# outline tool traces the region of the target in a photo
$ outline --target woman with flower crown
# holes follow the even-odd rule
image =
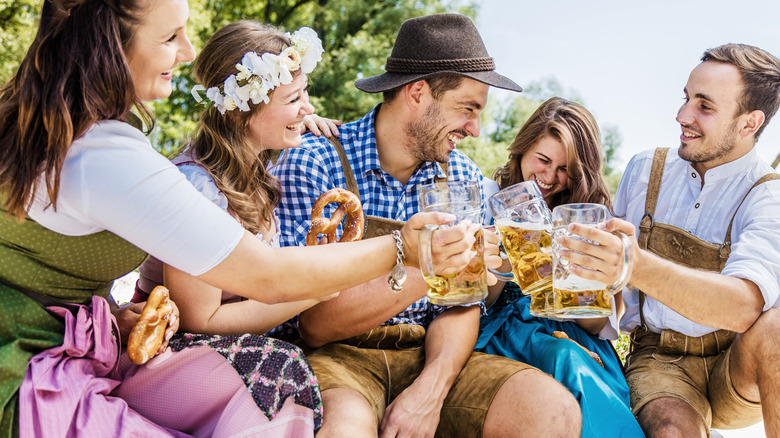
[[[0,267],[0,436],[224,436],[239,433],[258,434],[278,407],[297,406],[294,395],[262,411],[233,366],[211,347],[199,346],[175,352],[166,345],[180,325],[175,310],[157,356],[142,366],[127,366],[123,347],[144,303],[117,308],[107,301],[111,281],[138,267],[148,254],[212,286],[258,301],[270,303],[316,300],[389,272],[397,262],[399,243],[406,243],[406,263],[416,266],[418,230],[426,223],[444,223],[451,219],[443,215],[419,215],[406,226],[398,239],[391,236],[316,248],[273,248],[261,242],[232,217],[193,187],[175,165],[153,150],[136,121],[140,118],[149,129],[154,121],[142,102],[168,97],[172,89],[172,68],[195,57],[186,33],[188,6],[186,0],[48,0],[43,3],[38,32],[13,79],[0,89]],[[444,273],[457,271],[467,263],[475,229],[460,226],[435,233],[437,270]],[[246,95],[254,105],[263,100],[263,81],[256,92],[238,79],[235,87],[221,92],[239,106]],[[292,55],[287,62],[272,63],[280,86],[297,59]],[[295,354],[265,348],[266,362],[290,360]],[[306,275],[288,276],[307,265]],[[288,391],[304,394],[304,387]],[[291,376],[294,364],[284,371]]]

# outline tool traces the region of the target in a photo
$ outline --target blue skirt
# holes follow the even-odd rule
[[[504,297],[518,294],[519,290],[514,283],[507,283],[500,297],[481,319],[479,336],[475,350],[507,357],[532,365],[551,375],[569,389],[580,404],[583,418],[582,437],[645,437],[630,408],[629,391],[617,353],[609,342],[587,332],[572,321],[560,321],[535,317],[530,314],[530,296],[522,296],[514,302],[508,302]],[[581,348],[568,340],[551,337],[553,331],[562,331],[586,348],[598,354],[604,363],[603,368]]]

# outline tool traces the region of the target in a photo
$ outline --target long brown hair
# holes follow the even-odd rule
[[[264,104],[252,105],[250,111],[244,112],[235,109],[221,114],[213,105],[202,112],[194,140],[189,149],[194,158],[206,167],[221,192],[226,196],[229,208],[241,221],[244,227],[251,232],[258,233],[262,224],[271,223],[274,209],[279,202],[281,195],[277,180],[266,171],[272,153],[267,148],[258,154],[249,139],[249,125],[251,117],[264,108]],[[272,26],[249,20],[243,20],[226,25],[213,35],[204,47],[195,62],[194,69],[197,80],[206,88],[221,86],[230,75],[237,73],[236,66],[247,52],[279,54],[292,43],[282,31]]]
[[[520,130],[509,148],[510,155],[507,163],[495,172],[494,177],[501,189],[522,181],[521,161],[525,153],[529,150],[544,136],[549,136],[561,142],[565,147],[567,159],[567,172],[568,181],[567,188],[553,195],[552,201],[548,203],[550,208],[567,203],[599,203],[611,208],[610,194],[602,175],[602,149],[599,129],[593,115],[580,104],[558,97],[554,97],[546,101],[533,113]]]
[[[5,210],[22,221],[31,203],[41,176],[45,176],[46,188],[52,207],[56,209],[62,165],[70,145],[97,121],[110,119],[123,120],[134,106],[138,108],[147,126],[152,127],[152,116],[136,96],[125,54],[132,42],[133,32],[143,6],[134,0],[46,0],[43,5],[40,22],[36,35],[16,73],[0,90],[0,192]]]

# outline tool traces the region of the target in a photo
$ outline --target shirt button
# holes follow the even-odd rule
[[[691,173],[692,178],[696,178],[696,173],[694,172],[695,173]]]
[[[700,203],[696,203],[695,206],[695,208],[699,208],[700,207]]]

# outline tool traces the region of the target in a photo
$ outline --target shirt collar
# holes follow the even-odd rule
[[[746,174],[759,165],[759,161],[756,149],[754,146],[748,153],[737,159],[727,163],[720,165],[708,170],[705,175],[705,184],[707,185],[731,178],[735,175]],[[695,171],[690,163],[688,163],[689,168],[691,171]]]

